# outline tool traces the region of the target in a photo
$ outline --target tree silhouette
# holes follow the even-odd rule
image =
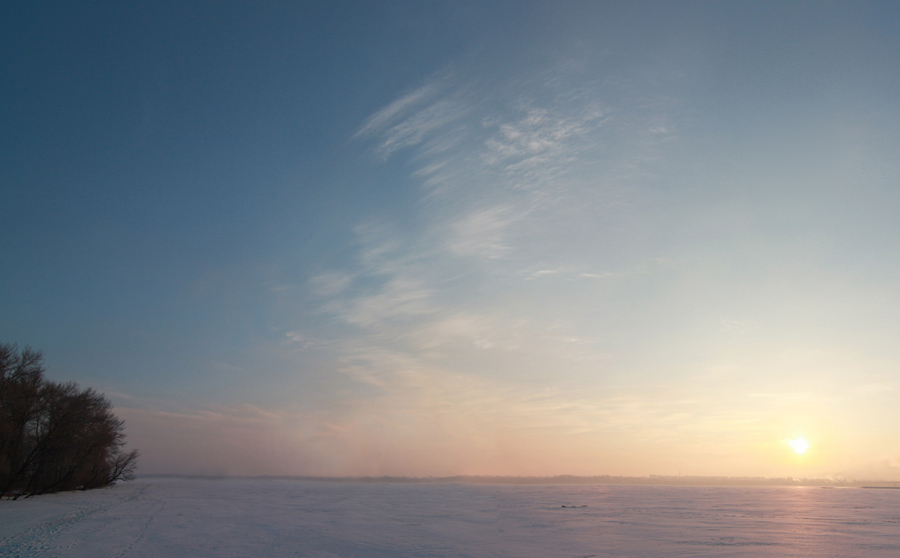
[[[65,490],[97,488],[133,478],[139,452],[124,452],[124,423],[113,414],[110,402],[101,394],[89,388],[81,390],[75,383],[61,384],[45,380],[41,353],[27,347],[20,352],[15,344],[0,344],[0,494],[15,498]]]

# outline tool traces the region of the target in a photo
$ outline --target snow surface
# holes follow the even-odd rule
[[[287,480],[199,480],[153,478],[89,492],[56,494],[15,501],[0,501],[0,557],[60,556],[83,557],[401,557],[674,557],[735,556],[900,557],[900,490],[887,490],[756,487],[743,488],[575,485],[503,485],[322,482]]]

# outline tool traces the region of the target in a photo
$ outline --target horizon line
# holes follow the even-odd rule
[[[175,478],[205,480],[284,480],[330,482],[438,484],[455,482],[474,484],[565,484],[691,486],[815,486],[857,488],[900,488],[900,481],[876,479],[842,479],[791,477],[690,475],[657,475],[635,476],[609,475],[550,475],[540,476],[494,475],[412,476],[328,476],[306,475],[238,475],[214,474],[148,473],[135,475],[135,479],[150,478]]]

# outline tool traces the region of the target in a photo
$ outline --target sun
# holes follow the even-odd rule
[[[791,447],[798,455],[802,455],[809,449],[810,445],[806,439],[802,437],[798,437],[789,441],[788,443]]]

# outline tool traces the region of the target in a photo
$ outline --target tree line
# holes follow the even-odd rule
[[[14,344],[0,344],[0,496],[18,498],[59,491],[97,488],[133,478],[139,452],[124,452],[124,422],[113,414],[111,404],[104,395],[90,388],[82,389],[75,383],[57,383],[45,379],[41,352],[26,348],[20,351]]]

